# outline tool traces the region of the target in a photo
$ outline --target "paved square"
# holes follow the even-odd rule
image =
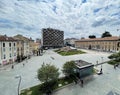
[[[86,51],[89,53],[76,55],[68,56],[62,56],[57,54],[51,50],[47,50],[43,55],[44,56],[35,56],[28,60],[28,63],[25,62],[25,61],[16,65],[15,65],[14,69],[11,69],[11,67],[4,68],[0,68],[1,69],[6,69],[4,70],[0,70],[0,95],[17,95],[17,93],[18,79],[15,79],[16,74],[17,75],[21,75],[22,76],[22,80],[20,88],[21,89],[29,88],[30,87],[39,84],[40,82],[37,78],[37,72],[38,68],[40,68],[42,63],[48,63],[56,65],[56,67],[60,68],[60,73],[64,63],[67,61],[74,60],[80,60],[78,59],[84,60],[91,63],[96,64],[96,61],[101,62],[102,62],[101,56],[102,58],[103,56],[103,61],[104,61],[108,60],[107,56],[111,54],[107,53],[98,52],[90,51]],[[81,88],[80,85],[75,85],[71,86],[68,88],[63,89],[53,94],[56,95],[94,95],[105,95],[111,91],[115,91],[120,93],[119,88],[120,90],[120,69],[116,68],[118,69],[114,70],[113,66],[106,64],[104,64],[103,67],[103,75],[97,76],[99,75],[95,75],[93,80],[88,82],[89,83],[84,84],[84,88]],[[96,67],[96,68],[100,69],[100,66]],[[25,66],[23,66],[23,63],[25,63]],[[63,74],[59,75],[62,76],[63,76]]]

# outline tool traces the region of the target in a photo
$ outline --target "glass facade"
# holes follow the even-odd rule
[[[93,66],[89,66],[91,67],[88,67],[80,69],[78,67],[77,72],[78,74],[79,72],[79,77],[82,78],[84,78],[85,77],[93,74]]]

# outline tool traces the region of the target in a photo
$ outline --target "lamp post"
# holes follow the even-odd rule
[[[100,72],[103,73],[102,70],[102,69],[103,57],[101,57],[101,61],[102,59],[101,64],[101,68]]]
[[[20,95],[19,90],[20,89],[21,77],[20,75],[19,75],[14,78],[18,79],[19,77],[18,89],[18,95]]]
[[[96,62],[98,66],[98,59]]]

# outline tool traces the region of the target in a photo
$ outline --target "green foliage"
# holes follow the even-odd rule
[[[30,95],[44,95],[44,93],[46,93],[50,91],[54,90],[58,88],[60,88],[58,85],[58,84],[62,84],[61,88],[62,86],[64,86],[73,82],[73,80],[69,77],[63,77],[61,78],[60,78],[56,81],[50,81],[46,83],[45,83],[32,87],[28,90],[29,89],[22,90],[22,93],[19,95],[28,95],[26,94],[30,92],[28,91],[32,91],[32,94]],[[66,83],[67,81],[67,84]]]
[[[112,35],[107,31],[106,31],[102,34],[101,38],[107,37],[111,37]]]
[[[115,53],[107,57],[110,59],[114,59],[119,56],[117,55],[119,54]]]
[[[113,54],[107,57],[112,60],[107,63],[112,64],[114,65],[115,64],[119,64],[120,62],[120,52]]]
[[[89,38],[96,38],[96,36],[94,35],[89,35]]]
[[[39,90],[40,85],[35,85],[37,86],[32,87],[29,89],[25,89],[21,91],[20,95],[28,95],[26,94],[30,92],[31,90],[32,92],[32,94],[30,95],[43,95]]]
[[[62,70],[65,75],[68,76],[69,76],[75,73],[75,71],[74,71],[76,67],[75,62],[73,61],[70,61],[66,62],[63,66],[63,70]]]
[[[108,64],[115,65],[116,63],[116,61],[112,60],[108,62]]]
[[[58,70],[60,70],[53,65],[47,64],[45,65],[44,63],[42,66],[38,71],[38,79],[42,82],[48,82],[48,81],[57,79],[59,77],[59,73]]]
[[[58,84],[62,84],[63,86],[67,84],[64,82],[67,82],[69,84],[73,82],[73,79],[70,77],[66,76],[58,79]]]
[[[53,91],[57,85],[57,81],[55,80],[51,80],[53,81],[46,82],[40,85],[42,86],[39,87],[39,91],[42,93],[48,93]]]
[[[73,55],[77,54],[81,54],[86,53],[80,50],[76,50],[64,51],[56,50],[54,51],[63,56]]]

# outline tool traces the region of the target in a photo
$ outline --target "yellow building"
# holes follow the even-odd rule
[[[38,43],[34,42],[34,45],[33,54],[37,54],[40,50],[40,43]]]
[[[18,56],[22,56],[24,54],[24,50],[23,46],[24,42],[22,40],[16,39],[17,41],[17,54]]]
[[[120,51],[120,37],[114,36],[112,37],[99,38],[87,39],[83,39],[76,41],[75,42],[75,46],[76,48],[87,49],[97,50],[101,51],[116,52]]]
[[[14,36],[14,38],[18,40],[17,47],[17,54],[19,57],[20,53],[22,56],[28,57],[30,54],[30,39],[21,35],[17,34],[19,35]]]

